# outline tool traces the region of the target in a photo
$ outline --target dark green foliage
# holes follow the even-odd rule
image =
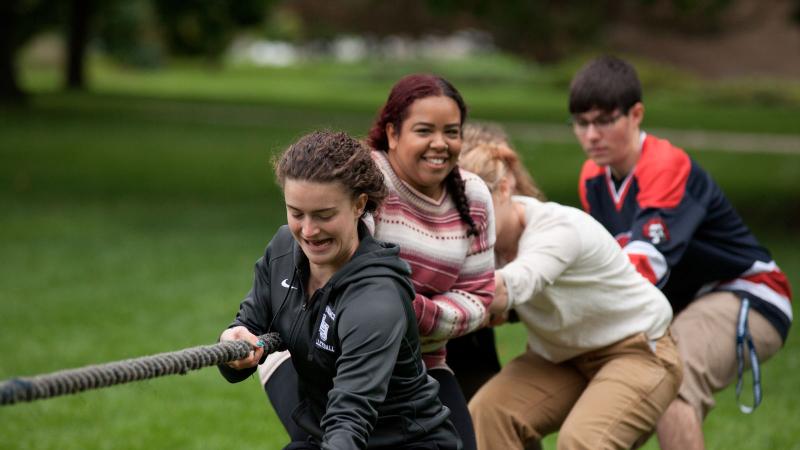
[[[97,39],[103,52],[118,62],[127,65],[143,68],[152,68],[161,66],[163,58],[161,45],[158,39],[153,9],[150,0],[129,0],[127,1],[108,1],[103,3],[102,10],[97,19]]]
[[[597,39],[599,33],[613,16],[613,2],[603,0],[590,2],[550,1],[544,0],[512,0],[500,2],[489,0],[470,0],[463,2],[455,0],[429,0],[430,7],[437,12],[442,20],[453,14],[459,14],[475,25],[491,34],[499,47],[541,62],[552,62],[558,60],[570,52]]]
[[[239,27],[250,26],[260,23],[266,15],[270,0],[152,0],[163,28],[162,32],[169,49],[177,55],[219,57],[229,44],[235,32]]]
[[[5,0],[0,3],[0,103],[11,101],[15,102],[23,98],[23,92],[20,88],[17,78],[16,56],[19,48],[34,34],[55,25],[64,10],[63,3],[55,0]]]

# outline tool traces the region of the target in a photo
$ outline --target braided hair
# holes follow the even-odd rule
[[[453,99],[459,108],[461,125],[463,125],[467,114],[467,107],[462,97],[455,87],[447,80],[439,76],[428,74],[413,74],[401,78],[393,87],[386,102],[380,110],[367,137],[367,142],[372,148],[388,153],[388,138],[386,134],[386,127],[390,122],[396,130],[400,130],[403,122],[407,117],[410,107],[416,100],[436,96],[445,96]],[[470,209],[465,190],[465,184],[457,165],[445,178],[444,185],[454,202],[460,217],[468,226],[468,236],[477,236],[479,231],[470,213]]]

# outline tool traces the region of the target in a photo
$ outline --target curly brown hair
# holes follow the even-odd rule
[[[304,135],[274,159],[274,168],[277,182],[282,189],[287,179],[326,183],[331,182],[338,182],[349,191],[354,199],[363,193],[367,195],[366,213],[372,213],[378,208],[387,195],[387,191],[381,171],[373,160],[368,148],[346,133],[323,130]]]

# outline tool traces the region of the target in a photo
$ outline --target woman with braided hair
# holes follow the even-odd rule
[[[446,362],[446,341],[474,331],[485,323],[494,294],[493,253],[495,234],[491,196],[484,182],[474,174],[461,170],[457,164],[463,142],[463,127],[467,113],[465,102],[453,85],[443,78],[434,75],[414,74],[400,79],[392,89],[368,136],[368,142],[374,150],[373,155],[384,175],[390,193],[375,217],[375,237],[400,245],[402,258],[410,263],[416,295],[414,303],[422,341],[423,359],[429,372],[440,384],[440,400],[453,411],[451,418],[462,438],[465,449],[475,448],[474,435],[466,401],[453,372]]]
[[[283,190],[288,224],[279,229],[256,264],[252,289],[240,306],[236,318],[219,340],[245,340],[257,346],[257,336],[275,330],[293,358],[295,403],[292,418],[304,435],[292,435],[288,449],[461,449],[447,409],[439,402],[436,383],[428,377],[421,359],[419,332],[411,302],[415,298],[408,265],[400,259],[397,245],[380,242],[371,236],[361,217],[376,210],[387,193],[382,177],[367,148],[344,133],[315,132],[303,137],[284,152],[275,165],[276,178]],[[264,352],[259,347],[244,359],[218,366],[225,378],[234,383],[253,375]]]
[[[440,385],[439,398],[451,411],[451,419],[459,433],[466,449],[475,449],[474,433],[466,402],[453,373],[446,363],[446,345],[448,340],[474,331],[485,323],[494,294],[494,215],[489,190],[480,178],[458,168],[457,163],[462,144],[462,127],[466,118],[466,106],[460,94],[447,80],[435,75],[413,74],[403,78],[394,85],[385,104],[381,108],[367,138],[373,157],[384,176],[389,195],[374,215],[374,237],[400,246],[400,257],[411,265],[415,295],[413,306],[419,328],[423,360],[429,373]],[[295,401],[290,399],[291,365],[285,363],[276,368],[276,364],[264,365],[260,372],[272,405],[286,404],[285,410]],[[281,417],[290,433],[295,425]]]

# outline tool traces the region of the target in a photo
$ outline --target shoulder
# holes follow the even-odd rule
[[[674,208],[681,202],[685,193],[687,181],[691,172],[692,166],[691,160],[686,152],[682,149],[674,146],[667,140],[648,135],[642,147],[642,154],[635,169],[635,175],[639,189],[637,200],[642,208]]]
[[[296,242],[287,225],[282,225],[274,235],[268,246],[268,252],[271,256],[272,259],[289,254],[292,252],[295,247]]]
[[[470,202],[476,201],[484,203],[491,203],[491,194],[485,182],[477,175],[469,171],[459,168],[465,187],[465,193]]]
[[[605,168],[596,164],[592,159],[588,159],[583,162],[580,174],[580,179],[581,183],[605,174]]]
[[[526,219],[531,225],[541,221],[545,221],[563,223],[567,223],[571,222],[573,214],[577,212],[583,215],[586,215],[578,209],[555,202],[550,201],[544,202],[529,196],[516,195],[511,198],[516,202],[521,203],[525,207]]]
[[[470,215],[475,222],[478,229],[483,235],[490,233],[489,241],[493,246],[494,238],[494,210],[492,197],[487,185],[479,176],[466,170],[460,169],[462,178],[465,184],[465,195],[469,204]]]
[[[588,158],[583,164],[580,174],[578,188],[579,192],[579,196],[582,206],[585,211],[590,211],[591,208],[587,193],[587,185],[589,181],[605,175],[605,168],[596,164],[595,162]]]
[[[364,322],[380,328],[388,324],[406,320],[406,306],[410,307],[412,297],[408,294],[409,290],[403,287],[399,281],[389,276],[383,277],[377,276],[359,279],[348,285],[341,295],[343,301],[339,302],[343,319],[350,323],[357,322]]]
[[[283,225],[279,229],[273,236],[266,248],[262,257],[259,258],[256,263],[256,271],[264,274],[281,266],[287,261],[291,261],[291,256],[293,255],[296,244],[294,238],[289,230],[287,225]]]
[[[521,203],[525,206],[526,226],[526,234],[539,237],[548,234],[558,234],[562,236],[565,242],[577,243],[579,239],[581,224],[590,217],[581,210],[554,202],[542,202],[534,198],[523,196],[513,196],[514,201]]]
[[[389,162],[386,152],[378,150],[371,150],[371,156],[373,160],[381,171],[385,178],[394,173]]]
[[[687,153],[682,149],[671,144],[668,140],[659,138],[648,134],[646,137],[642,147],[642,155],[637,167],[645,167],[651,170],[655,170],[660,166],[664,169],[679,169],[688,167],[690,164],[690,159]]]

